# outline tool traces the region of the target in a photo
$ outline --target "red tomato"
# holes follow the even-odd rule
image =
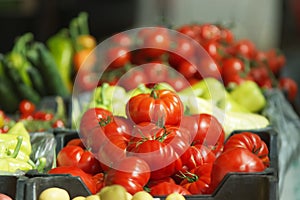
[[[234,57],[228,57],[230,58],[225,58],[222,62],[222,76],[225,86],[227,86],[231,83],[235,83],[238,84],[242,83],[245,79],[249,79],[248,76],[245,64],[244,63],[241,59]]]
[[[138,68],[134,68],[129,71],[119,79],[118,85],[124,87],[127,91],[130,90],[135,89],[140,84],[144,83],[148,83],[148,78],[144,71],[143,70]]]
[[[210,185],[211,181],[211,174],[213,163],[207,163],[202,165],[201,165],[193,169],[192,170],[182,174],[183,180],[180,184],[183,188],[185,188],[192,194],[206,194],[208,193],[208,189]]]
[[[176,41],[177,46],[169,52],[168,57],[168,61],[172,67],[177,67],[183,62],[187,60],[188,61],[192,60],[195,53],[193,42],[187,39],[185,39],[179,38],[177,42]]]
[[[57,156],[57,165],[60,166],[74,166],[79,168],[86,172],[86,173],[93,174],[99,173],[101,170],[100,164],[98,161],[91,152],[88,151],[79,146],[69,145],[70,146],[66,146],[60,150]]]
[[[111,169],[107,171],[106,177],[105,180],[105,185],[109,185],[116,184],[122,185],[129,193],[134,194],[139,191],[142,191],[144,186],[146,185],[150,178],[150,170],[149,166],[143,159],[136,157],[128,157],[124,159],[113,165]]]
[[[266,168],[261,159],[255,155],[250,151],[244,148],[232,148],[227,151],[223,152],[215,161],[212,169],[211,184],[209,190],[211,192],[213,192],[223,179],[229,172],[260,172],[264,170]]]
[[[99,123],[102,121],[102,122],[112,118],[113,116],[113,114],[108,110],[101,108],[91,108],[87,110],[86,110],[82,117],[80,121],[80,130],[79,132],[81,137],[84,139],[88,137],[93,129],[96,127],[100,127]]]
[[[188,148],[181,157],[182,162],[185,169],[188,170],[188,171],[193,169],[206,163],[212,163],[215,161],[216,157],[214,153],[209,149],[203,145],[197,144],[198,145],[193,145]]]
[[[65,124],[63,120],[59,119],[58,119],[54,121],[52,125],[53,128],[65,128]]]
[[[180,158],[171,145],[161,142],[158,140],[147,140],[145,141],[141,141],[141,143],[136,147],[131,151],[133,151],[133,155],[141,158],[145,160],[148,164],[150,168],[151,172],[151,177],[150,175],[151,180],[155,180],[170,176],[174,174],[176,172],[181,169],[182,165]],[[164,161],[163,163],[161,162]]]
[[[38,111],[34,113],[33,114],[33,119],[45,121],[49,121],[53,119],[54,115],[51,113],[43,111]]]
[[[269,83],[271,83],[271,80],[267,66],[263,65],[259,66],[256,66],[251,68],[249,74],[249,76],[253,78],[253,79],[260,87],[265,88],[269,88]],[[272,87],[272,84],[271,85]]]
[[[221,80],[221,74],[223,69],[220,67],[218,63],[211,59],[207,58],[202,58],[204,59],[199,59],[199,62],[197,68],[199,72],[200,73],[196,73],[196,77],[197,75],[199,79],[208,78],[206,77],[211,77],[216,79]]]
[[[168,75],[168,66],[165,65],[160,62],[150,62],[152,63],[148,63],[143,69],[148,78],[148,82],[155,83],[153,84],[163,82],[167,79]]]
[[[167,182],[162,182],[158,184],[151,187],[150,190],[150,194],[154,196],[167,195],[174,193],[178,193],[184,195],[191,195],[191,193],[186,189],[179,185],[173,183]]]
[[[98,173],[93,176],[92,179],[96,186],[96,191],[99,192],[105,185],[104,180],[105,176],[104,173],[100,172],[102,173]]]
[[[244,148],[250,151],[261,159],[265,166],[268,167],[269,165],[269,152],[268,148],[266,144],[257,134],[249,132],[240,132],[242,133],[235,134],[230,137],[226,142],[224,146],[224,152],[232,148]]]
[[[108,62],[112,62],[110,63],[109,64],[109,68],[116,69],[114,68],[119,68],[124,66],[128,63],[129,63],[131,55],[128,49],[120,46],[121,47],[114,47],[108,50],[107,54],[107,58]]]
[[[164,182],[168,182],[174,184],[176,184],[173,178],[169,177],[166,177],[161,179],[155,180],[149,180],[149,181],[146,186],[149,188],[150,188],[160,183]]]
[[[178,72],[182,74],[184,77],[188,79],[193,77],[196,73],[197,71],[197,67],[195,66],[191,63],[187,61],[182,61],[184,62],[181,62],[177,68]]]
[[[235,42],[237,43],[233,44],[233,50],[232,54],[235,56],[240,56],[244,57],[248,59],[254,59],[256,55],[256,50],[257,52],[255,45],[251,40],[247,39],[242,39],[237,41]]]
[[[278,76],[281,70],[285,65],[286,63],[286,58],[284,54],[281,51],[277,49],[270,49],[270,50],[266,52],[267,56],[267,60],[266,60],[269,67],[274,74],[274,75]]]
[[[234,42],[234,35],[230,29],[223,27],[219,27],[221,32],[220,41],[221,42],[223,42],[227,44],[232,44],[230,43]]]
[[[223,46],[218,42],[214,40],[210,41],[209,41],[203,44],[203,47],[207,52],[215,61],[219,61],[220,60],[224,57],[225,57],[225,50]]]
[[[161,124],[171,125],[175,125],[180,123],[181,118],[183,114],[183,105],[179,97],[176,93],[169,90],[157,90],[153,89],[151,94],[140,94],[133,97],[127,102],[126,107],[126,113],[127,117],[137,124],[143,122],[155,122],[153,123],[161,122]]]
[[[19,104],[19,110],[22,115],[28,115],[33,114],[34,111],[35,113],[35,107],[34,103],[31,102],[27,100],[22,100]]]
[[[97,186],[93,179],[93,176],[89,174],[84,172],[84,171],[77,167],[71,166],[63,166],[59,167],[53,168],[48,171],[48,174],[71,174],[71,175],[76,177],[80,177],[84,184],[85,184],[92,194],[96,194],[97,190]]]
[[[190,25],[184,25],[182,26],[178,28],[177,27],[177,31],[190,37],[194,39],[195,39],[198,33],[199,30],[200,32],[200,29],[198,29]]]
[[[148,57],[152,58],[156,58],[160,56],[167,51],[170,47],[170,37],[167,30],[167,29],[161,28],[159,27],[150,29],[147,31],[147,33],[142,36],[143,44],[142,48],[148,48],[144,50],[144,53],[146,53]]]
[[[291,78],[285,77],[281,77],[279,80],[279,88],[281,88],[285,93],[286,94],[289,101],[294,102],[296,99],[298,92],[298,86],[296,82]]]
[[[173,87],[176,92],[177,90],[177,92],[182,90],[190,86],[189,83],[190,82],[183,77],[184,76],[178,75],[171,75],[166,81],[167,83]]]
[[[124,47],[130,47],[132,44],[132,40],[128,34],[124,33],[119,33],[113,36],[112,37],[112,41],[118,45]]]
[[[75,138],[73,139],[68,142],[67,142],[66,146],[73,145],[74,146],[78,146],[82,148],[86,148],[85,147],[81,139],[79,138]]]
[[[212,115],[203,113],[203,114],[194,115],[190,116],[184,116],[180,125],[184,128],[188,129],[192,135],[194,137],[193,142],[194,145],[199,144],[205,145],[206,146],[212,151],[216,154],[217,154],[222,151],[225,138],[225,133],[223,128],[219,121]]]
[[[219,28],[217,28],[219,27],[213,24],[208,23],[206,24],[202,24],[201,26],[201,30],[199,34],[200,40],[201,42],[208,41],[215,41],[220,39],[221,37],[221,32]]]
[[[210,191],[212,191],[216,189],[216,188],[223,179],[227,173],[232,172],[260,172],[264,170],[266,168],[261,159],[255,155],[250,151],[244,148],[232,148],[222,153],[215,161],[213,165],[211,182]]]

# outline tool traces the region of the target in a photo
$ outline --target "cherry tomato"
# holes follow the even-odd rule
[[[129,63],[131,55],[128,49],[124,47],[118,46],[120,47],[112,47],[112,48],[108,50],[107,55],[107,60],[113,62],[109,63],[109,68],[116,69],[114,68],[119,68],[124,66],[128,63]]]
[[[53,128],[65,128],[65,124],[63,120],[59,119],[57,119],[57,121],[56,119],[52,125]]]
[[[219,61],[220,60],[224,57],[225,57],[225,50],[223,46],[218,42],[214,40],[210,41],[209,41],[203,44],[203,47],[207,52],[215,61]]]
[[[236,42],[233,46],[233,55],[237,56],[241,56],[246,58],[249,59],[254,59],[256,54],[256,48],[254,44],[251,40],[247,39],[243,39],[236,41]]]
[[[217,28],[219,27],[213,24],[208,23],[206,24],[201,25],[201,30],[199,34],[200,40],[200,41],[204,42],[205,41],[215,41],[220,39],[221,37],[221,32],[219,28]]]
[[[122,76],[119,80],[118,85],[123,87],[128,91],[134,89],[140,84],[144,83],[148,83],[148,78],[144,71],[144,70],[137,68],[133,68],[135,69],[132,69]]]
[[[281,88],[286,94],[289,101],[294,102],[296,99],[298,91],[298,86],[296,82],[291,78],[285,77],[281,77],[279,80],[279,88]]]
[[[148,80],[150,82],[155,84],[156,83],[164,82],[167,79],[168,75],[168,66],[165,65],[160,62],[150,62],[152,63],[148,63],[143,70],[144,70],[145,74],[147,74]]]
[[[35,110],[35,105],[31,102],[27,100],[22,100],[19,105],[19,110],[21,114],[27,115],[32,114]]]
[[[241,59],[234,57],[231,57],[223,59],[222,64],[222,76],[225,86],[227,86],[231,83],[239,84],[243,82],[244,80],[249,79],[248,76],[248,72],[246,71],[246,67],[244,63]]]
[[[130,36],[125,33],[119,33],[117,34],[113,36],[112,35],[112,40],[115,44],[116,42],[116,45],[119,45],[123,47],[130,47],[132,44],[133,43],[131,38],[130,37]]]
[[[196,75],[197,70],[196,65],[195,67],[192,63],[185,61],[184,61],[180,63],[177,69],[179,73],[181,73],[184,77],[188,79],[194,77],[195,73]]]
[[[48,121],[52,120],[54,116],[52,113],[43,111],[35,111],[37,112],[33,113],[33,118],[37,120]]]

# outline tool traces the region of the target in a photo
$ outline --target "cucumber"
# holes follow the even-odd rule
[[[45,90],[47,91],[47,95],[51,95],[56,96],[56,95],[64,97],[69,97],[70,94],[68,89],[63,82],[58,70],[57,69],[56,63],[51,53],[43,43],[39,42],[35,42],[27,52],[27,56],[30,62],[37,68],[41,75],[43,79],[45,86]]]

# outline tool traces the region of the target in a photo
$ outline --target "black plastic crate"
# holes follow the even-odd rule
[[[262,172],[248,173],[228,173],[216,189],[211,195],[194,195],[185,197],[189,200],[241,200],[239,199],[248,200],[275,200],[279,199],[278,190],[278,163],[277,140],[277,133],[270,127],[254,130],[237,130],[232,133],[229,137],[234,134],[237,134],[246,131],[254,133],[260,136],[261,138],[267,145],[269,150],[270,166]],[[57,130],[56,135],[58,142],[57,150],[61,149],[67,142],[74,138],[78,138],[79,136],[77,131],[73,130],[69,130],[61,131]],[[158,196],[162,200],[166,198],[163,196]]]
[[[39,175],[34,176],[36,177],[26,178],[19,182],[19,185],[15,200],[38,200],[40,195],[45,189],[53,187],[58,187],[66,190],[69,194],[71,198],[71,199],[77,196],[86,196],[91,195],[90,191],[88,189],[79,177],[75,177],[70,175],[59,175],[41,174]]]
[[[16,195],[17,191],[17,186],[18,176],[12,175],[1,175],[0,178],[0,185],[1,185],[0,189],[0,193],[6,194],[7,195],[14,199]]]

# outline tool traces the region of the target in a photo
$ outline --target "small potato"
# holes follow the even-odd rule
[[[89,195],[91,196],[87,196],[86,199],[87,200],[100,200],[100,197],[97,195]]]
[[[39,200],[70,200],[70,197],[67,191],[61,188],[56,187],[52,187],[52,188],[45,189],[44,192],[43,190],[39,197]]]
[[[178,193],[171,193],[173,194],[169,194],[166,198],[165,200],[185,200],[185,197],[182,195]]]
[[[144,191],[140,191],[138,192],[133,195],[132,200],[153,200],[152,194],[151,196],[148,192]]]
[[[86,200],[86,198],[82,196],[78,196],[72,199],[73,200]]]

